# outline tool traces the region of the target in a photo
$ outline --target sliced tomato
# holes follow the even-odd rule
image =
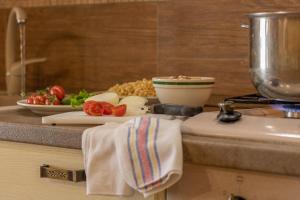
[[[102,104],[98,102],[94,101],[89,101],[85,103],[83,109],[85,113],[91,116],[102,116],[103,114],[104,109],[103,108]]]
[[[126,112],[127,106],[124,104],[120,105],[117,106],[112,108],[112,114],[119,117],[124,116]]]
[[[105,102],[98,102],[102,105],[103,109],[103,114],[106,115],[111,115],[112,113],[112,108],[114,107],[111,103]]]
[[[96,116],[102,116],[103,114],[103,108],[101,104],[99,103],[96,103],[89,105],[89,111],[87,111],[91,114],[89,115]]]
[[[51,95],[55,95],[59,100],[61,100],[65,97],[65,93],[64,88],[58,85],[54,85],[56,86],[52,86],[49,91]]]
[[[89,114],[89,106],[94,103],[96,103],[96,101],[88,101],[84,103],[83,107],[83,111],[87,114]]]

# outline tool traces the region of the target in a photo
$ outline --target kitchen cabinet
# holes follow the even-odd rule
[[[179,183],[168,189],[167,200],[182,200],[186,199],[191,200],[228,200],[229,194],[234,194],[242,197],[248,200],[289,200],[298,199],[300,195],[300,177],[293,177],[271,174],[229,169],[204,166],[188,164],[184,164],[184,174]]]
[[[74,170],[83,169],[83,166],[81,150],[70,149],[19,143],[0,141],[0,157],[1,161],[0,168],[0,199],[11,200],[90,200],[141,200],[145,198],[142,195],[137,193],[132,197],[96,196],[86,196],[85,182],[74,183],[66,181],[44,178],[40,178],[40,165],[47,164],[61,168]],[[164,200],[164,193],[162,193],[148,198],[145,200]]]

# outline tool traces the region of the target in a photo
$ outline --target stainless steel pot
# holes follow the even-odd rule
[[[250,23],[249,27],[250,31],[250,41],[251,45],[250,50],[250,70],[252,81],[259,93],[266,97],[284,100],[287,101],[295,101],[300,102],[300,12],[270,12],[268,13],[255,13],[248,15],[250,19]]]

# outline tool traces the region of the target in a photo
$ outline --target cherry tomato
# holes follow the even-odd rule
[[[44,103],[40,101],[40,99],[36,97],[34,97],[33,100],[33,104],[36,105],[43,105]]]
[[[48,99],[45,100],[45,105],[51,105],[53,103]]]
[[[33,104],[33,100],[35,100],[33,98],[35,97],[31,96],[26,99],[27,104]]]
[[[54,85],[56,86],[52,86],[49,91],[51,95],[54,95],[58,98],[56,99],[62,100],[65,96],[65,92],[63,88],[64,87],[62,87],[58,85]]]
[[[45,104],[45,100],[47,99],[43,96],[39,95],[34,97],[36,99],[41,103],[39,104]]]
[[[48,95],[45,96],[44,94],[45,102],[45,104],[48,105],[60,105],[61,103],[61,102],[56,96],[48,94]]]
[[[127,106],[124,104],[120,105],[117,106],[112,108],[112,114],[119,117],[124,116],[126,112]]]

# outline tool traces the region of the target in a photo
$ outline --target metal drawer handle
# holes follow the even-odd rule
[[[46,178],[62,180],[67,181],[75,182],[79,182],[86,181],[86,177],[85,172],[84,170],[69,170],[57,168],[49,165],[44,165],[40,166],[40,177],[42,178]]]

